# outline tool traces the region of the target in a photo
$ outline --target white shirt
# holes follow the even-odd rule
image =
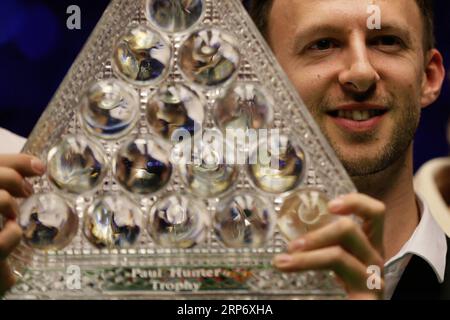
[[[425,259],[436,273],[437,279],[441,284],[444,280],[446,261],[447,246],[445,234],[441,228],[433,217],[427,204],[419,198],[419,202],[421,206],[421,219],[414,233],[397,254],[385,263],[385,298],[390,299],[412,255],[417,255]],[[0,153],[15,153],[20,152],[27,139],[16,135],[4,129],[0,128]]]
[[[439,282],[442,283],[444,279],[446,264],[447,245],[445,233],[433,217],[427,204],[419,197],[418,197],[421,208],[421,219],[416,229],[409,240],[403,246],[397,254],[385,263],[385,294],[385,299],[391,298],[400,279],[404,271],[412,256],[416,255],[424,259],[434,271]]]
[[[0,127],[0,154],[9,154],[20,153],[26,141],[26,139]]]

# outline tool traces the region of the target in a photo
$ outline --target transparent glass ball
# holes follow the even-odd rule
[[[210,221],[208,213],[204,205],[200,202],[188,196],[181,194],[172,194],[159,200],[151,207],[149,215],[148,231],[153,240],[159,245],[163,247],[176,248],[190,248],[201,243],[205,240],[210,225]]]
[[[204,107],[206,103],[204,98],[201,94],[190,88],[182,84],[163,85],[148,102],[146,112],[148,122],[153,131],[165,139],[170,141],[176,137],[176,131],[182,129],[186,131],[189,135],[193,136],[203,124],[204,116]]]
[[[82,98],[79,111],[80,121],[85,129],[90,133],[102,139],[115,139],[127,134],[133,128],[137,121],[139,116],[139,96],[133,89],[123,82],[115,79],[108,79],[99,81],[92,84],[85,93]]]
[[[185,77],[190,81],[203,86],[216,86],[225,84],[228,80],[232,79],[237,73],[240,61],[240,55],[233,37],[217,29],[212,28],[208,28],[193,33],[185,40],[180,49],[180,68]]]
[[[235,194],[233,197],[225,201],[219,203],[214,219],[214,229],[217,236],[227,247],[236,248],[256,248],[264,246],[273,235],[276,222],[276,217],[271,205],[262,198],[252,193]]]
[[[47,193],[45,194],[35,194],[23,202],[20,209],[19,223],[23,231],[23,238],[28,245],[34,248],[42,250],[60,250],[67,246],[72,240],[77,233],[78,225],[78,217],[69,204],[61,197],[53,193]]]
[[[144,227],[144,216],[138,205],[132,202],[125,194],[122,193],[118,194],[106,194],[96,200],[85,210],[83,230],[84,234],[91,243],[98,248],[128,248],[135,244],[138,240]]]
[[[236,180],[238,173],[237,167],[233,165],[221,164],[209,164],[205,162],[199,165],[187,164],[180,167],[180,171],[183,181],[192,192],[197,195],[207,197],[217,196],[229,190]]]
[[[172,54],[172,50],[170,44],[157,32],[144,25],[140,25],[132,29],[120,38],[114,50],[113,59],[113,67],[116,73],[122,78],[136,85],[149,85],[161,81],[168,71],[170,67],[170,62]]]
[[[147,0],[146,5],[146,13],[147,17],[152,24],[166,32],[176,33],[184,31],[190,28],[197,23],[202,15],[204,7],[204,0]]]
[[[82,136],[69,135],[65,137],[49,151],[47,158],[47,172],[49,180],[60,190],[68,193],[79,194],[92,190],[99,186],[103,180],[107,172],[107,160],[102,147],[97,143]]]
[[[278,217],[278,225],[281,232],[285,235],[287,239],[292,240],[301,236],[310,231],[315,230],[332,222],[339,218],[335,215],[332,215],[328,210],[328,204],[329,200],[326,194],[318,189],[312,188],[307,188],[294,193],[286,199],[284,201]]]
[[[282,134],[277,140],[272,137],[266,141],[263,141],[259,144],[257,149],[253,151],[249,159],[248,171],[251,179],[256,186],[262,190],[271,193],[283,193],[295,189],[301,182],[304,176],[306,161],[304,152],[297,144],[293,144],[291,140]]]
[[[240,82],[227,92],[227,94],[217,102],[213,113],[214,120],[217,125],[226,135],[227,142],[237,150],[242,153],[248,153],[252,144],[257,143],[258,129],[269,128],[273,120],[273,110],[274,102],[271,96],[259,85],[255,83],[246,83]]]
[[[272,98],[260,85],[253,83],[237,83],[223,98],[218,101],[214,110],[214,120],[222,131],[240,129],[246,131],[249,129],[257,129],[266,128],[273,122],[273,112],[274,102]]]
[[[172,172],[172,166],[169,160],[169,153],[154,139],[149,136],[145,137],[135,138],[124,143],[117,153],[113,161],[113,170],[115,178],[124,189],[132,193],[143,194],[149,194],[154,193],[162,189],[169,182]]]
[[[186,161],[180,161],[179,168],[181,178],[183,182],[188,188],[192,192],[197,196],[208,197],[218,196],[230,190],[239,175],[238,167],[233,163],[228,164],[225,156],[223,152],[224,146],[219,140],[217,144],[208,144],[208,135],[203,135],[204,140],[195,143],[191,154],[191,158]],[[211,139],[215,134],[220,132],[214,130],[210,135]]]

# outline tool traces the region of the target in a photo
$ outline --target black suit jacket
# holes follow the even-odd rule
[[[441,284],[439,283],[435,273],[428,263],[420,257],[413,255],[404,272],[396,288],[392,297],[392,300],[423,299],[431,300],[440,299],[450,299],[450,240],[447,236],[447,247],[446,264],[444,282]]]

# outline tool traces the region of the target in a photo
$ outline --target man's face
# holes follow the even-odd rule
[[[425,77],[422,22],[419,9],[413,0],[275,0],[270,14],[268,34],[270,44],[278,60],[298,90],[301,96],[348,171],[352,176],[363,176],[383,170],[404,155],[412,140],[420,118],[420,109],[426,105],[422,95]],[[381,10],[381,30],[369,30],[367,23],[369,17],[368,8],[370,4],[377,4]]]

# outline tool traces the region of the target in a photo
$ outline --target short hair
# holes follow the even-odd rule
[[[434,48],[436,44],[435,42],[434,29],[434,23],[433,0],[415,0],[415,1],[419,8],[422,16],[423,24],[423,42],[424,50],[427,51]],[[250,4],[249,12],[255,23],[263,35],[267,40],[268,34],[268,29],[269,17],[272,6],[275,0],[252,0]]]

